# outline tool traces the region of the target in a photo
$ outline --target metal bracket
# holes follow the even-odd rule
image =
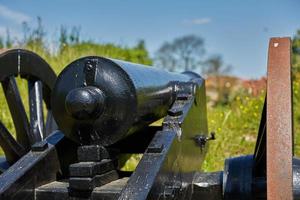
[[[85,63],[85,69],[84,67],[85,76],[85,80],[86,86],[89,85],[93,85],[95,81],[97,72],[97,65],[98,63],[96,59],[88,59]]]
[[[202,150],[205,146],[207,142],[211,140],[215,140],[216,139],[215,134],[215,132],[211,132],[209,137],[208,137],[205,135],[197,135],[193,138],[196,143],[201,149]]]

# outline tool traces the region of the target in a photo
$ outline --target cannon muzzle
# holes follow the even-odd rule
[[[99,116],[102,112],[104,108],[105,98],[103,93],[100,89],[90,86],[92,87],[77,88],[72,90],[67,94],[65,102],[66,111],[74,118],[79,120],[83,120],[95,118]]]

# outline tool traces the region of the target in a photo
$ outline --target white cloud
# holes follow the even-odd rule
[[[211,18],[195,18],[197,19],[185,20],[184,19],[184,24],[193,25],[201,25],[210,23],[212,21]]]
[[[2,17],[10,20],[16,23],[20,24],[25,21],[30,21],[31,19],[31,17],[25,14],[18,11],[12,10],[9,8],[5,6],[0,4],[0,17]]]

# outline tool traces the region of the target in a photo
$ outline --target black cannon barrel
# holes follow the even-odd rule
[[[53,114],[59,127],[67,137],[82,144],[99,144],[104,146],[108,146],[133,133],[143,127],[165,116],[167,111],[174,101],[177,93],[181,90],[179,84],[190,83],[184,90],[190,90],[187,92],[193,93],[194,88],[192,82],[202,80],[200,76],[191,72],[186,72],[181,74],[171,73],[152,67],[101,57],[91,56],[78,59],[67,66],[58,77],[52,96],[52,102]]]

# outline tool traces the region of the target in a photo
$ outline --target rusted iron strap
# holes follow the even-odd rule
[[[267,96],[267,200],[293,200],[292,185],[292,158],[293,138],[292,109],[292,94],[291,71],[291,42],[290,38],[271,38],[269,45],[268,65]]]

